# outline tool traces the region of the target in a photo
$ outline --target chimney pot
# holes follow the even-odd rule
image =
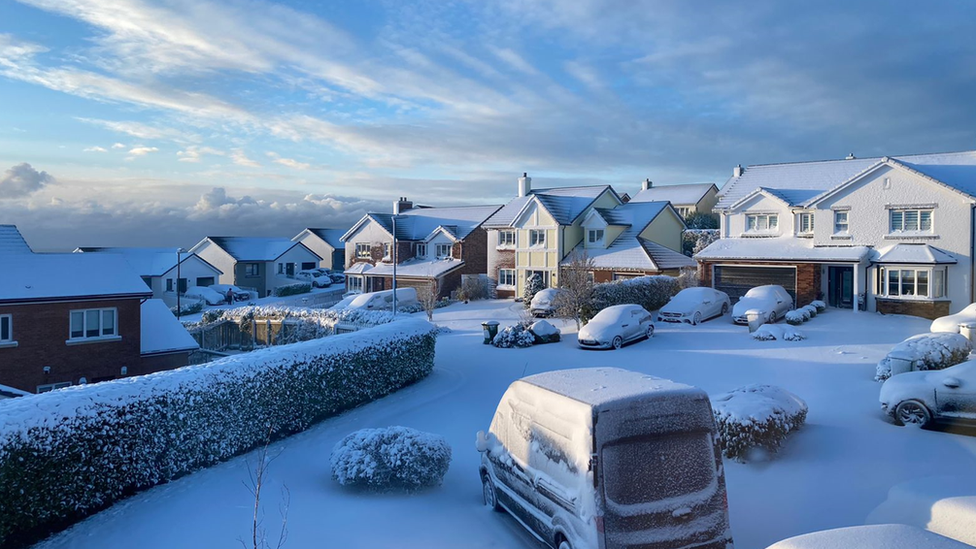
[[[739,177],[743,174],[744,170],[741,165],[742,164],[738,164],[737,166],[733,168],[733,177]]]
[[[856,159],[856,158],[853,152],[851,152],[846,158],[847,160],[851,160]]]
[[[644,190],[649,190],[653,185],[652,181],[648,178],[646,178],[642,183],[641,189]]]
[[[524,172],[522,177],[518,179],[518,196],[523,197],[527,196],[531,190],[531,178],[527,176],[527,172]]]

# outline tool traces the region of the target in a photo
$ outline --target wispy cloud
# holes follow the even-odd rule
[[[176,153],[180,162],[199,163],[205,155],[218,156],[225,156],[224,152],[211,147],[191,145],[185,149],[181,150]]]
[[[83,152],[107,152],[107,149],[104,148],[100,146],[91,146],[93,147],[88,147],[84,149],[83,148]]]
[[[148,154],[157,152],[160,150],[156,147],[151,147],[141,146],[139,147],[134,147],[128,151],[128,159],[132,159],[136,157],[140,157],[148,155]]]
[[[282,157],[277,153],[269,151],[266,154],[273,162],[293,169],[302,170],[307,170],[311,168],[311,164],[302,162],[291,158]]]
[[[231,159],[234,164],[247,167],[260,167],[260,163],[249,158],[243,149],[233,149],[230,154]]]

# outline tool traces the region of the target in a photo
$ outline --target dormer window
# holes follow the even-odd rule
[[[602,245],[603,243],[605,233],[604,229],[589,229],[587,232],[587,245]]]
[[[778,230],[778,214],[750,214],[746,216],[746,230],[752,232],[770,232]]]
[[[416,257],[421,258],[426,257],[427,253],[427,247],[426,243],[417,243],[415,249],[415,253]]]
[[[436,244],[436,255],[438,259],[449,258],[451,257],[452,249],[452,244]]]
[[[797,226],[797,233],[803,235],[808,235],[813,234],[814,228],[814,214],[811,212],[805,212],[798,215]]]

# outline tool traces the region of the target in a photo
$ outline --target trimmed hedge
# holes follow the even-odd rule
[[[313,284],[300,282],[298,283],[292,283],[276,287],[273,291],[273,296],[278,297],[282,297],[307,293],[311,292]]]
[[[97,511],[130,494],[238,455],[265,443],[270,433],[273,440],[296,433],[327,417],[378,398],[426,377],[433,369],[436,328],[422,319],[407,319],[377,327],[318,340],[270,348],[202,365],[67,389],[0,402],[0,547],[27,544]]]
[[[736,389],[728,393],[711,398],[712,406],[723,454],[727,458],[742,462],[764,458],[776,453],[787,435],[804,425],[808,410],[806,403],[795,395],[779,387],[768,385],[751,385]]]
[[[347,435],[334,447],[330,459],[333,479],[343,486],[359,487],[377,490],[412,490],[440,485],[451,463],[452,450],[443,437],[403,426],[394,426],[380,429],[363,429]]]
[[[593,286],[592,298],[590,304],[583,309],[582,319],[586,322],[602,310],[611,306],[625,304],[635,304],[640,305],[649,312],[655,311],[667,304],[669,300],[681,290],[681,286],[677,278],[664,275],[654,275],[597,284]]]

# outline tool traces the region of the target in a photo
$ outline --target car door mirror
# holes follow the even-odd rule
[[[483,431],[478,431],[476,435],[476,450],[481,453],[485,452],[489,445],[488,435]]]
[[[952,377],[948,377],[943,380],[943,385],[948,388],[957,388],[961,386],[961,382],[958,378]]]

